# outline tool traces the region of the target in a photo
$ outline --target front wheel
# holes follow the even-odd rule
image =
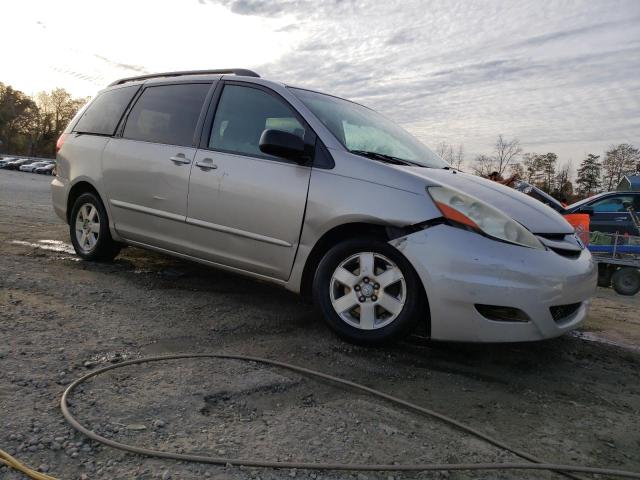
[[[112,261],[119,252],[122,247],[112,239],[109,229],[107,213],[101,201],[96,194],[88,192],[80,195],[75,201],[71,212],[70,223],[70,234],[72,243],[77,254],[83,259],[93,261]]]
[[[408,260],[397,250],[386,242],[375,239],[355,239],[342,242],[328,251],[317,268],[314,280],[314,299],[319,306],[330,328],[343,338],[356,343],[383,343],[410,333],[420,319],[426,321],[428,317],[428,308],[420,280]]]

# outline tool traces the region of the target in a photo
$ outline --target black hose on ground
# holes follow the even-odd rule
[[[640,472],[635,472],[606,468],[546,463],[532,455],[511,446],[502,441],[438,412],[423,407],[363,385],[328,374],[283,362],[250,356],[226,354],[179,354],[175,355],[157,356],[131,360],[112,365],[93,371],[71,383],[62,395],[61,407],[64,417],[73,428],[95,441],[120,450],[147,456],[183,461],[223,465],[271,468],[321,470],[376,471],[497,470],[548,470],[573,478],[580,478],[570,473],[586,473],[636,479],[640,479]],[[534,463],[491,463],[419,464],[394,465],[390,464],[361,464],[286,462],[206,456],[166,452],[123,444],[99,435],[80,424],[69,411],[68,398],[77,386],[92,378],[108,371],[132,365],[162,361],[196,358],[211,358],[247,361],[278,367],[312,377],[318,378],[380,398],[411,411],[436,418],[447,424]]]

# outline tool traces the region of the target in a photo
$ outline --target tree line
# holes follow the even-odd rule
[[[10,86],[0,82],[0,152],[18,155],[46,157],[55,157],[55,146],[57,139],[69,122],[80,108],[87,102],[88,98],[73,98],[71,94],[62,88],[57,88],[48,92],[43,91],[32,97]]]
[[[550,152],[542,154],[531,152],[524,152],[518,139],[508,139],[499,134],[491,154],[480,154],[474,157],[468,167],[465,162],[463,145],[454,146],[442,141],[436,148],[436,152],[454,167],[463,170],[467,168],[477,175],[486,177],[494,171],[503,177],[514,176],[534,185],[558,199],[570,202],[604,191],[610,191],[616,188],[625,175],[640,173],[640,149],[630,144],[611,145],[603,157],[590,153],[579,163],[575,180],[570,178],[573,164],[571,160],[560,163],[557,154]]]

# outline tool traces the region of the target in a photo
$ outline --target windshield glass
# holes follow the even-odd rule
[[[407,132],[385,117],[370,109],[352,102],[339,98],[302,89],[291,88],[291,90],[318,118],[349,151],[356,152],[370,152],[395,158],[426,167],[441,168],[448,166],[446,162]]]

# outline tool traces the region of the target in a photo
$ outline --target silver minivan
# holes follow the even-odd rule
[[[147,248],[258,278],[314,298],[329,326],[345,339],[373,344],[395,338],[420,326],[432,339],[479,342],[528,341],[554,337],[575,328],[584,320],[596,285],[596,268],[591,257],[570,226],[559,214],[528,196],[497,183],[458,171],[390,120],[368,108],[348,100],[263,79],[246,69],[164,73],[117,80],[80,111],[57,142],[57,175],[51,184],[55,212],[69,224],[71,240],[79,257],[93,261],[112,261],[124,244]]]

